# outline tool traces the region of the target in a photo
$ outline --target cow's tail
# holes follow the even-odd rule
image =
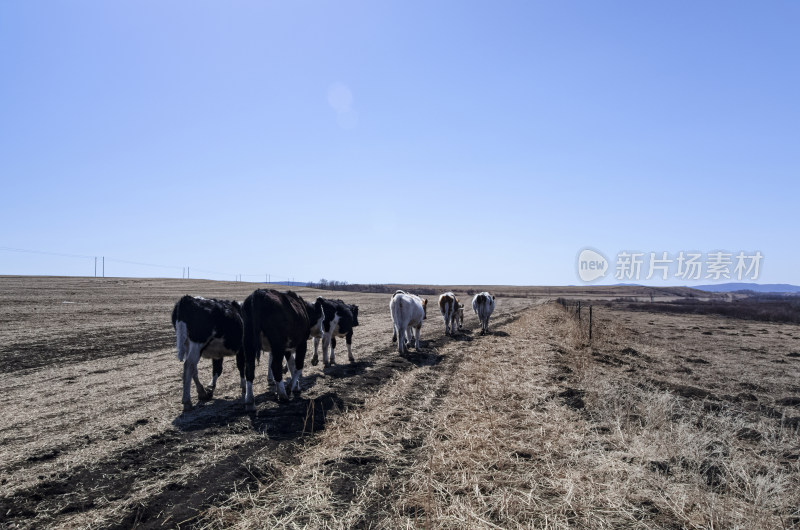
[[[176,331],[177,353],[177,357],[179,361],[183,362],[186,358],[188,354],[188,335],[187,326],[185,322],[178,320],[177,319],[175,327]]]

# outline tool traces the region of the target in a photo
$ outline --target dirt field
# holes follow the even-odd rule
[[[589,346],[585,328],[546,297],[500,298],[487,336],[477,335],[478,318],[468,313],[463,334],[449,339],[434,304],[422,332],[422,350],[400,357],[392,346],[387,295],[296,289],[303,297],[338,296],[361,307],[353,345],[356,362],[305,369],[302,395],[280,404],[267,384],[265,364],[256,369],[256,413],[243,412],[235,362],[227,360],[214,400],[182,415],[180,365],[176,358],[170,311],[177,298],[186,293],[241,300],[258,285],[207,281],[0,277],[0,362],[4,372],[0,426],[0,526],[14,528],[328,527],[332,528],[461,527],[607,528],[704,527],[788,528],[800,525],[800,326],[727,319],[722,317],[661,314],[597,307],[595,335]],[[210,378],[210,361],[202,361],[201,380]]]

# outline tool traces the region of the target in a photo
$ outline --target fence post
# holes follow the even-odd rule
[[[578,301],[577,308],[577,314],[579,322],[581,321],[581,303],[582,302]]]
[[[592,325],[593,321],[592,310],[592,306],[590,303],[589,312],[589,339],[590,343],[592,339]]]

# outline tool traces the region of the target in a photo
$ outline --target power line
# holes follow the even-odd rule
[[[33,250],[8,247],[0,247],[0,251],[6,251],[24,253],[29,253],[38,254],[59,256],[64,257],[69,257],[87,259],[94,259],[96,256],[92,256],[76,254],[61,253],[45,251]]]
[[[0,251],[34,254],[73,258],[94,260],[94,275],[97,276],[97,265],[98,256],[94,256],[70,253],[46,251],[39,250],[0,246]],[[189,267],[142,262],[102,256],[102,273],[104,277],[104,263],[107,258],[111,262],[116,263],[173,270],[181,270],[182,274],[182,278],[191,278]],[[194,268],[194,272],[226,277],[235,276],[240,282],[244,277],[257,278],[264,278],[268,284],[272,276],[281,277],[292,279],[292,275],[284,274],[277,274],[272,272],[266,273],[254,273],[250,274],[215,271],[204,269]]]

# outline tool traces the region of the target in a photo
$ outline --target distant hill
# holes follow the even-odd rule
[[[274,281],[268,283],[268,285],[277,286],[281,285],[284,286],[307,287],[309,284],[309,282],[293,281]],[[265,283],[267,282],[262,282]]]
[[[737,283],[728,283],[692,286],[692,288],[709,292],[732,292],[745,290],[763,293],[800,293],[800,286],[788,284],[767,284],[745,283]]]

